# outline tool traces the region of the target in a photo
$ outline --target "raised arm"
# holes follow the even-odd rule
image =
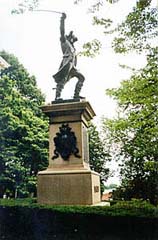
[[[62,42],[65,41],[65,24],[66,14],[64,13],[63,12],[61,17],[60,24],[60,30],[61,38],[60,38]]]

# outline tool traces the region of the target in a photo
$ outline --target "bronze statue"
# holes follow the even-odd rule
[[[56,89],[56,93],[55,100],[59,100],[61,95],[61,91],[63,90],[64,86],[71,78],[75,77],[78,79],[77,83],[75,87],[74,96],[73,98],[81,98],[79,95],[80,92],[84,82],[85,78],[76,68],[77,60],[76,53],[75,49],[74,44],[78,39],[74,36],[73,31],[70,31],[69,35],[65,35],[65,24],[66,14],[64,13],[63,12],[61,17],[60,24],[60,30],[61,38],[60,36],[61,47],[63,54],[63,59],[59,68],[58,72],[54,75],[53,76],[54,79],[57,84]]]

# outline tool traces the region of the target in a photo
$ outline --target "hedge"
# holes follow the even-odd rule
[[[0,200],[0,239],[9,240],[50,240],[57,239],[74,240],[78,239],[80,240],[84,239],[86,240],[90,239],[99,240],[105,239],[112,240],[126,239],[158,240],[158,208],[147,204],[135,204],[135,208],[131,203],[119,203],[111,207],[72,206],[51,206],[39,205],[33,200],[27,199],[29,200]]]

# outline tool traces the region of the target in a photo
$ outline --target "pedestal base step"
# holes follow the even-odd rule
[[[38,194],[38,203],[42,204],[61,205],[93,205],[98,203],[101,201],[100,196],[100,178],[98,173],[88,170],[73,170],[67,171],[69,170],[63,171],[49,171],[45,171],[39,172],[38,177],[37,196]]]

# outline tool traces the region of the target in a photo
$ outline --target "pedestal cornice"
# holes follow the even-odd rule
[[[89,102],[85,101],[80,101],[82,102],[76,101],[78,102],[65,102],[67,103],[61,102],[62,103],[55,102],[49,105],[42,106],[41,108],[44,113],[50,118],[52,118],[64,116],[74,116],[78,115],[81,121],[83,117],[86,121],[90,121],[96,115],[94,111]],[[73,118],[72,119],[73,121]]]

